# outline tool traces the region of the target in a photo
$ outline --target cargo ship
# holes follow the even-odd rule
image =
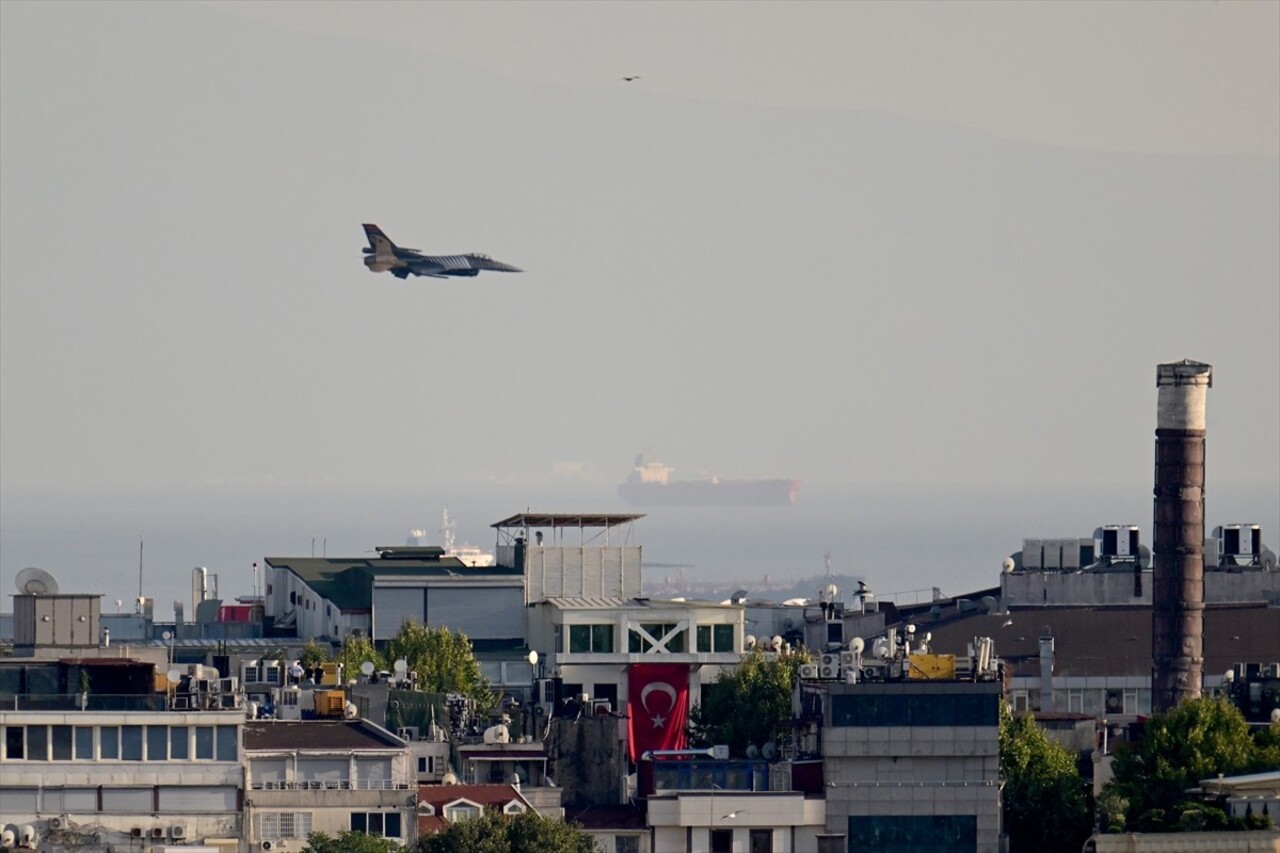
[[[748,479],[738,480],[724,479],[714,476],[693,480],[674,480],[670,477],[674,469],[659,462],[649,462],[640,454],[626,481],[618,486],[618,494],[629,503],[641,506],[785,506],[794,504],[801,481],[792,479]]]

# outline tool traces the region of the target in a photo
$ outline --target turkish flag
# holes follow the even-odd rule
[[[689,666],[685,664],[633,664],[629,671],[628,723],[631,761],[636,761],[645,751],[680,749],[685,748],[689,692]]]

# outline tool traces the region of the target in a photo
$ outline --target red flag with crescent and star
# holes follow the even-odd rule
[[[631,761],[636,761],[645,751],[680,749],[685,748],[689,692],[689,668],[687,664],[633,664],[629,671],[628,723]]]

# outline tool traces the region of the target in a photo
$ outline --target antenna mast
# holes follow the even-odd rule
[[[141,602],[143,598],[143,561],[144,537],[140,534],[139,551],[139,581],[138,594],[139,608],[141,608]]]

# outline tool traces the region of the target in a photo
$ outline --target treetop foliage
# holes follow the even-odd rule
[[[714,682],[702,688],[702,702],[690,710],[689,738],[691,746],[703,747],[727,743],[732,756],[743,756],[748,745],[762,746],[776,737],[779,726],[792,716],[792,688],[800,665],[809,661],[808,654],[804,653],[766,657],[759,649],[747,653],[735,669],[722,671]]]
[[[545,817],[531,810],[513,815],[505,815],[493,810],[487,810],[480,816],[455,822],[443,831],[420,838],[413,853],[597,853],[592,838],[579,828],[566,822]]]
[[[1224,697],[1208,697],[1183,703],[1166,714],[1156,714],[1147,722],[1140,741],[1118,749],[1112,764],[1113,778],[1106,787],[1104,798],[1118,814],[1109,815],[1111,829],[1136,828],[1140,831],[1164,831],[1190,828],[1207,820],[1209,826],[1217,824],[1217,814],[1204,819],[1186,791],[1196,787],[1201,780],[1274,769],[1280,765],[1280,731],[1261,729],[1253,733],[1240,711]]]

